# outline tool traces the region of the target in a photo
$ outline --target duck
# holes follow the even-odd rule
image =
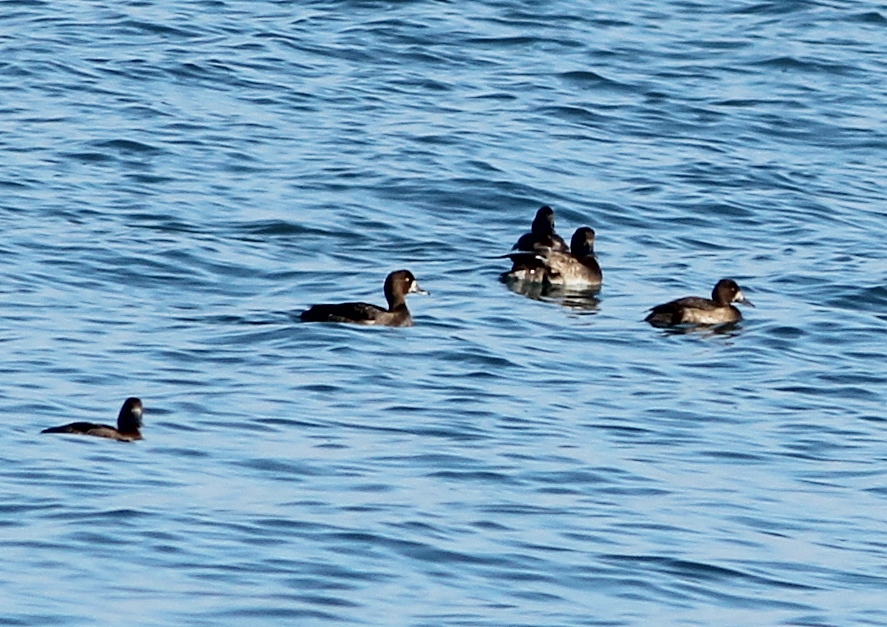
[[[753,307],[753,303],[746,299],[738,284],[732,279],[725,278],[718,281],[712,291],[712,299],[692,296],[675,300],[653,307],[645,319],[645,321],[656,327],[667,327],[685,324],[700,325],[717,325],[738,322],[742,320],[742,313],[731,303],[740,303]]]
[[[599,287],[602,282],[602,272],[594,252],[593,245],[596,234],[591,227],[579,227],[571,237],[570,252],[558,251],[540,247],[533,251],[514,251],[506,255],[513,260],[513,268],[501,276],[504,281],[520,281],[530,283],[540,283],[545,287],[559,287],[577,289],[590,289]]]
[[[550,206],[545,205],[538,209],[531,226],[531,231],[522,235],[512,248],[512,250],[533,251],[540,247],[560,252],[568,251],[566,243],[555,231],[555,223],[554,212]]]
[[[384,292],[388,305],[387,309],[371,304],[360,302],[352,302],[333,304],[317,304],[302,312],[299,318],[304,322],[329,322],[398,327],[413,326],[413,320],[406,304],[406,295],[411,293],[428,294],[425,290],[421,289],[413,273],[408,270],[398,270],[390,273],[386,278],[384,285]]]
[[[543,276],[543,283],[548,286],[555,286],[569,288],[598,288],[602,283],[602,271],[595,255],[593,246],[596,235],[595,231],[589,227],[580,227],[574,233],[571,240],[569,253],[565,252],[551,251],[543,254],[546,270]]]
[[[140,430],[142,423],[143,405],[141,399],[134,397],[130,397],[125,400],[118,414],[117,427],[87,422],[75,422],[60,426],[44,429],[40,433],[66,433],[102,437],[122,441],[143,440]]]

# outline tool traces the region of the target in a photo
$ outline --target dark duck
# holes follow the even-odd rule
[[[384,292],[388,305],[387,309],[371,304],[360,302],[352,302],[333,304],[315,304],[300,314],[300,319],[305,322],[330,322],[399,327],[413,325],[412,317],[406,305],[406,295],[412,293],[428,294],[420,287],[415,277],[409,270],[400,270],[389,273],[384,284]]]
[[[738,284],[733,279],[721,279],[713,288],[711,299],[692,296],[679,299],[655,306],[651,310],[645,321],[656,327],[665,327],[683,325],[715,325],[739,322],[742,318],[741,311],[731,303],[741,303],[754,307],[752,303],[746,299]]]
[[[102,437],[122,441],[131,441],[143,439],[141,433],[143,407],[141,399],[131,397],[126,399],[118,415],[116,428],[112,426],[87,422],[75,422],[60,426],[45,429],[40,433],[66,433]]]

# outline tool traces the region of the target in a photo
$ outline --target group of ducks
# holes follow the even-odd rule
[[[570,246],[556,233],[554,211],[548,206],[543,206],[537,212],[529,232],[521,236],[510,252],[503,256],[512,259],[512,269],[502,275],[503,280],[576,290],[598,290],[602,283],[602,271],[594,253],[595,230],[587,226],[579,227],[572,236]],[[428,294],[420,288],[414,275],[409,270],[399,270],[389,274],[385,281],[384,290],[388,308],[360,302],[314,305],[300,314],[301,320],[307,322],[333,322],[388,326],[412,326],[412,318],[406,304],[406,295],[412,293]],[[657,327],[685,325],[714,325],[739,322],[742,318],[741,312],[731,303],[742,303],[753,306],[745,297],[736,282],[731,279],[722,279],[714,287],[711,299],[696,297],[681,298],[653,307],[645,320]]]
[[[529,232],[522,236],[507,255],[513,262],[513,268],[502,275],[503,281],[537,284],[547,288],[556,287],[577,290],[598,290],[602,283],[602,272],[593,249],[595,231],[585,225],[574,232],[569,249],[564,241],[555,231],[554,211],[549,207],[544,205],[537,212]],[[737,283],[731,279],[720,279],[713,289],[711,299],[693,296],[678,299],[652,307],[645,321],[657,327],[667,327],[685,325],[717,325],[735,323],[742,319],[741,312],[731,303],[743,303],[753,307],[752,303],[746,299]]]
[[[529,232],[521,236],[511,251],[503,256],[512,259],[512,269],[501,276],[505,280],[578,290],[598,290],[602,283],[602,272],[593,249],[595,231],[589,227],[581,227],[574,233],[569,247],[555,231],[554,211],[548,206],[543,206],[537,212]],[[412,293],[429,294],[420,288],[415,276],[408,270],[396,270],[387,276],[383,287],[388,309],[362,302],[313,305],[299,315],[304,322],[330,322],[385,326],[410,326],[414,323],[406,304],[406,295]],[[746,299],[737,283],[731,279],[722,279],[714,286],[711,299],[693,296],[678,299],[652,307],[645,321],[657,327],[688,325],[716,325],[734,323],[742,319],[741,313],[732,303],[753,304]],[[131,396],[124,403],[118,415],[117,427],[81,421],[45,429],[41,433],[67,433],[97,436],[123,441],[142,440],[141,432],[143,407],[140,399]]]

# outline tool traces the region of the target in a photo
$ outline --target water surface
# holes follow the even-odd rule
[[[720,3],[442,2],[90,3],[5,2],[0,5],[0,189],[0,309],[2,443],[0,623],[14,625],[340,623],[426,625],[877,625],[887,623],[885,526],[887,263],[883,198],[887,7],[860,2]],[[597,300],[525,297],[499,282],[506,252],[543,203],[555,208],[561,235],[592,225],[605,282]],[[645,309],[670,298],[707,293],[720,277],[734,277],[757,307],[732,331],[673,333],[644,325]],[[297,322],[297,312],[316,301],[359,300],[381,303],[384,276],[405,266],[432,295],[410,297],[413,329],[372,329]],[[76,420],[112,422],[123,399],[133,394],[145,400],[145,441],[132,444],[38,433],[48,426]]]

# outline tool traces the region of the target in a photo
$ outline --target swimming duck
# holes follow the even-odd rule
[[[108,425],[85,422],[75,422],[60,426],[44,429],[40,433],[66,433],[88,435],[108,438],[121,441],[131,441],[143,439],[139,429],[142,425],[142,419],[143,407],[142,402],[139,398],[131,397],[126,399],[118,415],[116,428]]]
[[[742,320],[741,311],[730,303],[741,303],[754,307],[752,303],[746,299],[737,283],[731,279],[721,279],[713,288],[711,299],[699,297],[686,297],[655,306],[644,320],[656,327],[664,327],[684,324],[707,325],[714,325],[737,322]]]
[[[546,266],[543,281],[546,285],[570,288],[592,288],[599,287],[602,282],[602,272],[593,249],[594,240],[596,235],[594,230],[589,227],[579,227],[571,238],[570,253],[564,252],[551,251],[542,255]]]
[[[307,322],[336,322],[385,326],[412,326],[413,320],[406,305],[405,296],[410,293],[429,294],[422,290],[413,274],[407,270],[399,270],[389,273],[384,284],[384,291],[388,306],[387,310],[372,304],[357,302],[334,304],[322,304],[314,305],[300,314],[300,320]]]
[[[503,280],[510,280],[537,283],[550,287],[554,286],[577,289],[599,287],[602,282],[602,273],[593,250],[595,231],[589,227],[580,227],[574,234],[571,240],[571,252],[562,252],[540,247],[533,251],[515,251],[506,255],[513,260],[513,268],[502,276]]]
[[[541,207],[537,212],[531,226],[531,231],[522,235],[512,249],[524,251],[532,251],[540,247],[561,252],[565,252],[567,248],[565,241],[555,232],[555,220],[553,210],[547,205]]]

